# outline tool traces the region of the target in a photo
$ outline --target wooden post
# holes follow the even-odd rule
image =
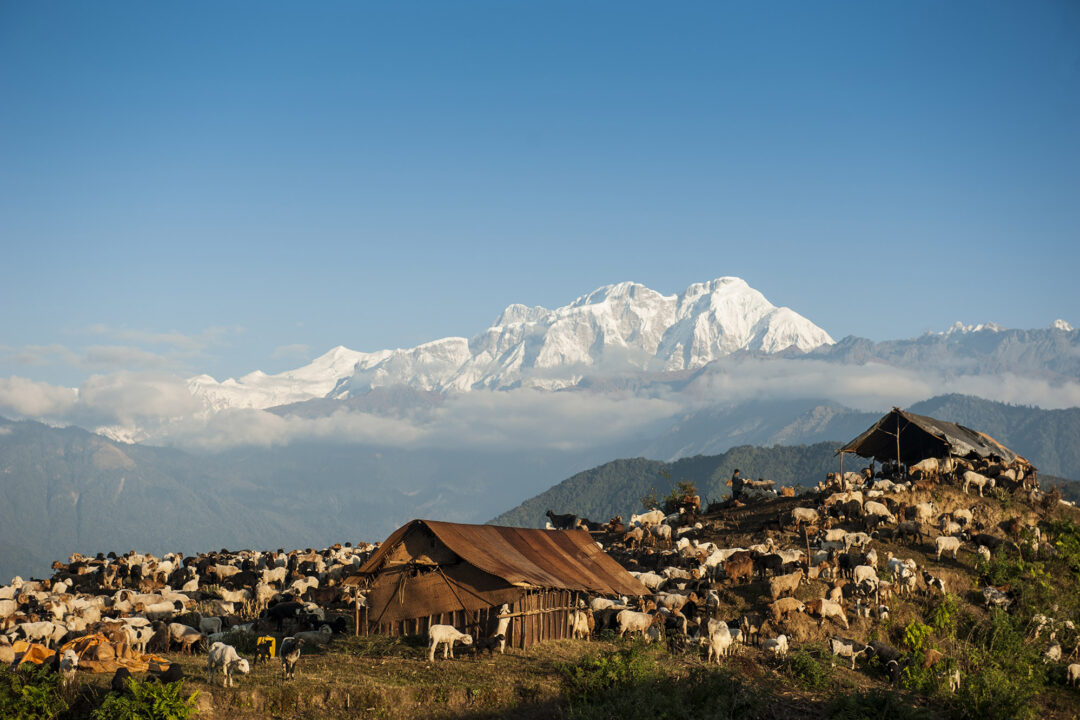
[[[844,453],[842,450],[840,453],[840,491],[846,491],[847,489],[844,477],[843,465]]]
[[[900,423],[900,416],[898,415],[897,421],[896,444],[896,455],[897,471],[897,475],[900,476],[900,430],[901,432]]]
[[[359,636],[360,625],[359,604],[359,594],[354,600],[354,627],[355,629],[354,636],[357,637]]]

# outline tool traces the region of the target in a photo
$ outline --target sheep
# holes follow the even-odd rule
[[[16,625],[17,629],[28,642],[39,642],[50,649],[54,642],[59,642],[68,632],[68,628],[62,624],[45,621],[39,622],[23,622]]]
[[[984,563],[989,563],[991,559],[991,550],[984,545],[979,545],[976,553],[979,557]]]
[[[1072,663],[1067,668],[1067,681],[1070,686],[1080,686],[1080,663]]]
[[[664,512],[658,509],[653,510],[639,515],[632,515],[630,521],[631,525],[657,525],[661,523],[665,517]]]
[[[922,576],[927,588],[928,595],[932,589],[937,588],[942,594],[946,594],[947,592],[944,582],[944,580],[933,576],[928,571],[922,570]]]
[[[323,624],[318,630],[295,632],[294,637],[301,639],[308,643],[315,645],[325,645],[329,643],[332,637],[333,631],[329,625]]]
[[[870,544],[871,538],[869,535],[863,532],[857,532],[853,533],[845,533],[842,539],[845,549],[849,549],[853,546],[860,547],[864,547]]]
[[[79,662],[78,656],[72,649],[64,650],[63,654],[59,659],[59,663],[58,668],[65,685],[69,685],[74,681]]]
[[[186,654],[190,654],[192,646],[197,644],[203,640],[204,636],[201,632],[189,626],[179,623],[170,623],[168,626],[169,639],[171,643],[176,643],[181,645],[181,650]]]
[[[721,655],[726,654],[733,643],[734,639],[728,626],[722,621],[713,619],[708,622],[707,628],[708,632],[703,641],[707,646],[707,656],[706,663],[711,662],[714,658],[719,665]]]
[[[910,476],[930,479],[936,479],[942,470],[940,466],[941,464],[937,458],[926,458],[921,461],[908,467],[908,473]]]
[[[741,579],[745,579],[749,583],[753,578],[754,562],[747,552],[731,556],[724,564],[724,572],[733,584],[737,582]]]
[[[1060,644],[1056,642],[1051,644],[1043,654],[1043,662],[1060,662],[1062,657],[1062,648]]]
[[[845,629],[849,629],[849,624],[843,608],[841,604],[823,598],[809,601],[806,606],[808,612],[818,615],[820,619],[820,625],[823,626],[826,619],[831,617],[837,620]]]
[[[952,511],[953,520],[962,526],[966,526],[972,524],[973,520],[973,514],[971,509],[966,508],[963,508]]]
[[[868,646],[851,639],[834,637],[830,639],[830,647],[833,658],[838,657],[850,658],[851,662],[851,669],[854,670],[857,657],[864,652],[873,650]]]
[[[282,674],[283,681],[294,678],[295,674],[296,665],[301,654],[301,647],[304,643],[303,639],[289,636],[283,639],[279,649],[278,654],[282,661]]]
[[[671,526],[666,524],[651,526],[650,530],[657,539],[662,540],[670,544],[671,540]]]
[[[800,570],[785,575],[775,576],[769,580],[769,587],[771,599],[775,601],[783,595],[787,593],[794,593],[803,578],[803,572]]]
[[[667,582],[667,578],[654,572],[647,572],[643,573],[636,573],[635,576],[641,583],[651,590],[656,590],[666,582]]]
[[[954,560],[960,547],[960,538],[949,536],[939,536],[933,541],[936,549],[937,560],[940,561],[943,552],[951,552]]]
[[[240,657],[234,647],[220,642],[215,642],[210,648],[208,654],[207,683],[213,685],[214,676],[219,669],[223,675],[223,687],[231,687],[233,683],[232,678],[234,674],[247,674],[251,671],[248,661]]]
[[[959,691],[961,683],[961,675],[959,669],[954,669],[948,676],[949,691],[954,693]]]
[[[878,580],[877,573],[874,567],[867,565],[859,565],[854,568],[852,574],[853,581],[857,584],[864,582],[869,582],[876,585]]]
[[[593,625],[593,619],[591,613],[586,610],[579,609],[572,612],[570,616],[571,635],[573,639],[584,638],[587,642],[590,638],[591,632],[591,625]]]
[[[814,525],[818,525],[820,521],[819,513],[815,510],[810,508],[796,507],[791,510],[791,517],[796,529],[803,524]]]
[[[874,501],[869,501],[864,504],[863,508],[866,515],[877,515],[885,518],[890,522],[895,522],[896,519],[892,512],[884,504]]]
[[[0,635],[0,666],[9,666],[14,662],[15,656],[15,652],[10,640],[7,635]]]
[[[206,634],[222,632],[222,617],[199,617],[199,630]]]
[[[968,493],[968,489],[971,484],[978,488],[980,498],[983,496],[983,488],[992,482],[990,478],[973,471],[967,470],[962,474],[963,482],[963,489],[964,493]]]
[[[799,612],[803,612],[807,609],[805,604],[795,598],[787,597],[789,598],[781,598],[769,605],[769,609],[775,622],[779,622],[789,613],[794,611]]]
[[[453,645],[455,641],[459,642],[463,645],[472,645],[472,638],[469,634],[458,632],[452,625],[431,625],[428,631],[429,643],[428,661],[433,663],[435,653],[439,643],[443,644],[443,659],[453,658]]]
[[[498,620],[495,632],[496,636],[501,636],[502,640],[500,641],[499,650],[500,654],[504,654],[510,619],[510,608],[508,604],[502,604],[497,615]]]
[[[644,538],[644,532],[642,528],[638,526],[633,528],[625,533],[622,538],[622,542],[631,548],[635,548],[641,544]]]
[[[647,629],[653,625],[664,621],[664,616],[660,613],[653,613],[653,614],[628,610],[621,610],[616,617],[619,627],[619,631],[618,635],[621,637],[627,632],[641,632],[644,634]]]
[[[992,606],[1008,608],[1012,601],[1005,593],[992,586],[984,587],[982,592],[984,599],[984,603],[987,608]]]
[[[788,640],[786,636],[782,634],[773,639],[767,639],[763,642],[762,647],[764,651],[778,657],[782,658],[786,657],[788,650]]]
[[[763,616],[759,613],[747,613],[741,618],[740,625],[740,633],[743,644],[749,645],[755,638],[759,639],[761,628],[765,621]],[[794,598],[789,598],[785,601],[794,600]]]

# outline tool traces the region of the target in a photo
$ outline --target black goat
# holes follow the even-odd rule
[[[551,520],[552,525],[557,529],[564,530],[569,530],[574,528],[578,520],[578,516],[574,514],[565,514],[561,515],[553,513],[549,508],[546,513],[547,517]]]

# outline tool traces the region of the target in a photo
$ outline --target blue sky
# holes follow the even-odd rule
[[[1059,316],[1080,325],[1080,4],[1061,2],[746,3],[520,2],[287,3],[242,2],[130,3],[0,3],[0,373],[76,385],[89,372],[154,369],[227,375],[291,368],[337,344],[369,351],[480,331],[510,302],[558,306],[603,284],[631,279],[668,293],[720,275],[740,275],[776,304],[791,306],[836,336],[907,337],[960,320],[1040,328]]]

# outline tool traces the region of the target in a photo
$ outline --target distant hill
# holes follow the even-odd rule
[[[911,411],[959,423],[986,433],[1027,458],[1039,468],[1040,473],[1080,480],[1080,408],[1052,410],[993,402],[970,396],[952,394],[933,398],[910,407]]]
[[[199,454],[167,448],[119,443],[77,428],[56,428],[33,422],[12,422],[0,418],[0,584],[16,574],[42,576],[51,562],[76,552],[179,551],[190,553],[221,548],[321,547],[339,541],[380,540],[410,519],[422,517],[461,522],[480,522],[577,470],[619,454],[611,447],[564,452],[507,450],[482,454],[466,450],[410,450],[349,444],[308,442],[270,448],[241,448],[217,454]]]
[[[667,463],[641,458],[616,460],[577,474],[552,488],[493,519],[491,523],[525,527],[543,527],[548,508],[557,513],[572,512],[592,519],[605,521],[617,513],[628,519],[630,514],[642,511],[640,499],[653,488],[661,499],[669,493],[679,481],[690,481],[696,484],[703,501],[718,500],[730,491],[726,484],[736,467],[747,478],[764,477],[785,485],[808,485],[817,482],[827,472],[837,470],[838,461],[834,453],[840,443],[820,443],[809,446],[776,446],[768,448],[740,446],[716,456],[697,456]]]
[[[710,408],[679,418],[658,438],[638,446],[635,453],[667,461],[694,455],[716,455],[738,445],[760,446],[810,444],[821,442],[845,442],[855,437],[881,416],[888,408],[873,412],[857,411],[832,402],[808,400],[756,401],[725,408]],[[1052,410],[1001,403],[970,396],[953,394],[935,397],[910,406],[911,411],[962,424],[987,433],[1033,462],[1041,473],[1080,480],[1080,408]]]

